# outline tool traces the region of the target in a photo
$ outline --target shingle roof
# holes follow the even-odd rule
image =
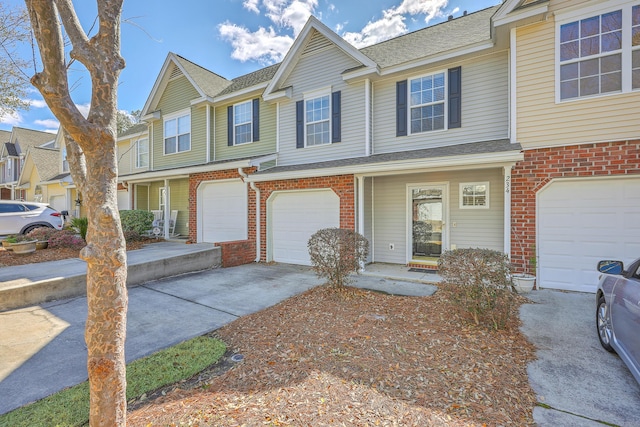
[[[176,54],[177,59],[197,85],[208,96],[212,97],[216,95],[232,84],[232,82],[180,56]]]
[[[379,154],[366,157],[347,158],[333,161],[329,161],[307,164],[300,164],[270,168],[255,174],[261,174],[285,172],[315,169],[322,169],[351,166],[409,160],[442,158],[447,157],[480,154],[485,154],[507,152],[519,152],[523,148],[518,144],[513,144],[507,139],[496,140],[455,145],[449,146],[407,151]]]
[[[119,134],[118,137],[121,138],[130,135],[144,132],[148,130],[148,125],[145,123],[139,123],[134,125],[125,131]]]
[[[59,151],[60,150],[47,148],[34,147],[29,149],[29,153],[39,174],[42,181],[48,181],[53,177],[58,174],[59,168],[58,169]]]
[[[11,136],[11,132],[10,131],[0,130],[0,143],[2,143],[10,141]]]
[[[26,153],[29,147],[36,147],[51,141],[55,139],[55,135],[50,133],[29,129],[14,127],[12,133],[14,137],[13,140],[20,148],[20,153]]]
[[[360,49],[360,51],[376,62],[380,67],[384,68],[445,52],[491,39],[491,16],[498,10],[499,5],[472,13],[394,38],[377,44]]]
[[[266,82],[271,80],[277,71],[281,63],[278,63],[256,71],[236,78],[232,80],[232,84],[225,88],[225,89],[216,95],[219,96],[234,92]]]
[[[491,18],[500,6],[498,5],[415,31],[359,50],[383,68],[393,66],[452,50],[471,45],[491,39]],[[278,63],[234,79],[231,84],[215,95],[219,96],[235,92],[268,81],[275,75],[281,63]]]

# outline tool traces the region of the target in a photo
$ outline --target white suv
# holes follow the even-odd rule
[[[61,230],[63,226],[63,218],[61,213],[49,207],[46,203],[26,202],[7,200],[0,200],[0,235],[15,234],[26,234],[32,230],[39,227],[49,227],[57,230]]]

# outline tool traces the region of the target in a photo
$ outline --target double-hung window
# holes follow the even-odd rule
[[[234,124],[233,122],[234,130],[234,141],[235,145],[243,144],[252,142],[252,131],[253,127],[252,120],[252,101],[248,101],[240,104],[234,105],[233,110],[234,114],[233,116]]]
[[[418,133],[436,130],[441,130],[445,128],[445,72],[435,74],[421,77],[410,80],[409,88],[410,92],[409,96],[410,102],[410,125],[411,133]]]
[[[310,99],[305,99],[305,120],[306,146],[312,146],[330,143],[330,95],[326,95],[317,97]]]
[[[188,151],[191,149],[190,129],[191,125],[190,113],[186,113],[169,117],[164,120],[164,154],[170,154]]]
[[[460,209],[489,209],[489,182],[478,182],[474,183],[460,183]]]
[[[136,168],[143,168],[149,166],[149,149],[148,138],[143,138],[145,139],[140,139],[136,141]]]
[[[558,96],[560,101],[575,99],[611,93],[629,92],[634,89],[640,89],[640,4],[623,6],[614,10],[596,11],[579,18],[571,18],[559,19],[557,61],[559,65],[558,72],[559,91]]]
[[[296,102],[296,148],[326,145],[341,142],[341,91],[335,91],[331,92],[329,88],[311,93],[306,93],[304,99]]]

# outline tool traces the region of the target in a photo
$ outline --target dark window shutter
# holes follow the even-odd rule
[[[332,130],[331,143],[341,142],[341,91],[337,91],[332,93],[331,106],[332,126]]]
[[[461,67],[448,69],[449,85],[449,96],[448,103],[449,107],[448,128],[461,128]]]
[[[296,101],[296,148],[304,148],[304,101]]]
[[[253,141],[259,141],[259,99],[254,99],[252,102],[252,138]]]
[[[233,106],[229,106],[228,109],[228,146],[233,146],[234,126],[233,110]]]
[[[396,82],[396,136],[407,136],[407,128],[408,115],[407,107],[408,109],[407,100],[407,80]]]

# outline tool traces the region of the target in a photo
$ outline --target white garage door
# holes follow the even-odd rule
[[[49,205],[54,209],[58,211],[66,210],[67,209],[66,204],[66,196],[64,195],[57,195],[55,196],[51,196],[49,199]]]
[[[130,209],[129,192],[126,190],[119,190],[117,193],[117,197],[118,209],[121,210],[126,210]]]
[[[604,259],[617,259],[628,263],[640,256],[640,179],[628,179],[576,180],[553,182],[539,194],[538,201],[539,285],[544,288],[551,288],[576,291],[595,292],[599,274],[596,270],[597,261]]]
[[[275,193],[271,201],[270,212],[272,259],[278,262],[294,264],[310,265],[307,243],[312,234],[321,228],[340,227],[340,205],[339,198],[332,190],[328,190],[289,192]]]
[[[198,226],[200,241],[213,243],[218,242],[241,240],[247,240],[247,194],[246,185],[241,180],[201,183],[198,193],[199,201]]]

